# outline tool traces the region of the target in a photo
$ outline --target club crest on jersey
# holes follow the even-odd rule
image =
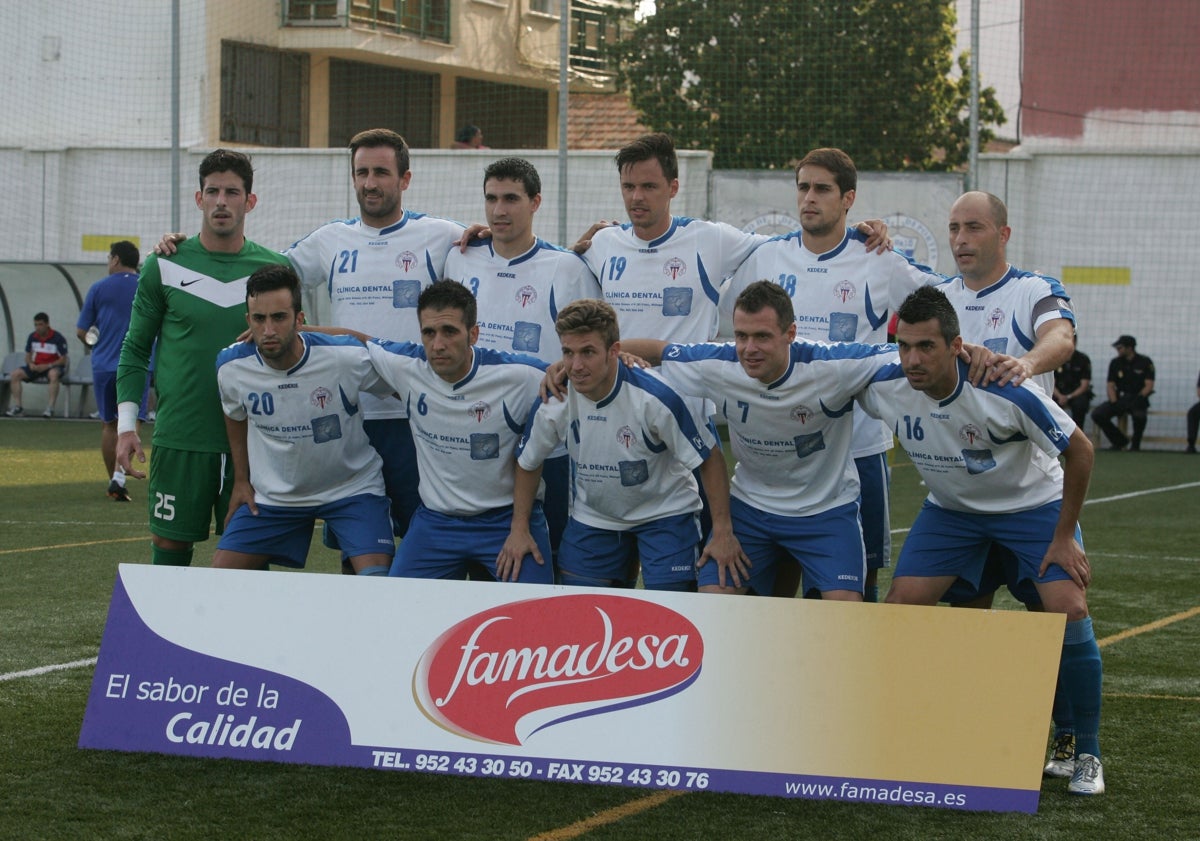
[[[441,634],[422,655],[413,674],[413,694],[426,716],[441,728],[464,737],[498,744],[521,745],[542,729],[579,718],[657,702],[687,689],[700,673],[704,652],[703,640],[697,628],[685,616],[648,600],[600,594],[585,594],[532,599],[494,607],[464,619]]]
[[[491,413],[491,406],[485,401],[480,400],[475,402],[469,406],[467,410],[470,415],[475,419],[477,423],[481,423],[489,417]]]
[[[983,432],[978,427],[970,423],[966,423],[959,430],[958,435],[960,439],[969,446],[974,446],[983,436]]]
[[[677,257],[672,257],[666,261],[661,272],[672,281],[677,281],[682,278],[687,274],[687,267],[683,260]]]
[[[318,387],[310,393],[310,401],[313,405],[322,410],[332,403],[333,397],[333,393],[329,390],[323,387]]]
[[[803,405],[799,405],[790,410],[790,417],[794,420],[798,421],[802,424],[806,424],[807,420],[814,416],[814,412],[808,407]]]
[[[993,329],[1000,329],[1005,321],[1005,314],[1003,310],[997,307],[990,312],[987,317],[987,325]]]
[[[628,449],[631,448],[635,440],[635,436],[634,432],[630,426],[626,425],[621,427],[617,433],[617,441]]]
[[[516,301],[522,308],[527,307],[533,304],[537,301],[538,297],[536,289],[530,285],[524,285],[517,290],[514,297]]]
[[[855,286],[850,280],[843,280],[834,287],[834,296],[843,304],[857,296],[857,291]]]
[[[416,254],[410,250],[406,250],[397,256],[395,262],[396,266],[406,273],[414,270],[418,263],[418,259]]]

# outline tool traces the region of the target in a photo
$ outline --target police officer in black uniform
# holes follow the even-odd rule
[[[1129,335],[1121,335],[1113,345],[1117,350],[1117,356],[1110,362],[1107,383],[1107,401],[1096,408],[1092,413],[1092,417],[1109,441],[1111,450],[1122,450],[1128,445],[1133,452],[1139,450],[1148,415],[1149,397],[1153,393],[1155,376],[1154,365],[1150,358],[1136,353],[1136,339]],[[1128,437],[1113,423],[1114,419],[1127,414],[1131,417],[1132,425],[1132,436]]]
[[[1075,422],[1076,426],[1083,427],[1087,417],[1089,407],[1094,394],[1091,386],[1092,370],[1090,358],[1076,348],[1071,357],[1054,372],[1054,387],[1053,400],[1069,412]],[[1072,337],[1076,342],[1078,337]]]

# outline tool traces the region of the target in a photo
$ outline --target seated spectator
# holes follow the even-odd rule
[[[1061,407],[1070,413],[1076,425],[1082,427],[1087,417],[1089,407],[1094,394],[1091,385],[1092,375],[1090,358],[1077,349],[1077,336],[1073,336],[1073,342],[1076,346],[1070,358],[1054,372],[1053,400]]]
[[[1129,335],[1121,335],[1113,345],[1117,350],[1117,356],[1110,362],[1107,381],[1107,392],[1108,400],[1093,411],[1092,417],[1110,443],[1109,449],[1120,451],[1128,445],[1131,451],[1138,451],[1148,419],[1149,397],[1153,392],[1155,380],[1154,365],[1150,358],[1136,353],[1136,339]],[[1127,414],[1131,417],[1133,430],[1129,438],[1113,423],[1114,419]]]
[[[53,409],[57,399],[60,383],[68,363],[68,349],[66,337],[51,328],[47,314],[39,311],[34,317],[35,330],[28,336],[25,348],[25,364],[13,371],[10,377],[12,396],[10,407],[5,413],[9,418],[23,415],[22,400],[22,383],[27,381],[33,383],[49,383],[49,393],[47,405],[42,417],[53,418]]]

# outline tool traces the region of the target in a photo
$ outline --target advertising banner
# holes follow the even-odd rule
[[[119,571],[79,741],[79,747],[493,777],[564,780],[652,789],[701,790],[978,810],[1035,812],[1064,623],[1061,615],[582,588],[125,565]],[[970,734],[972,758],[963,756],[962,734]]]

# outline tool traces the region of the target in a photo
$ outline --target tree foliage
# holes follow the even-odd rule
[[[655,10],[615,47],[622,77],[644,124],[673,135],[679,147],[713,149],[718,168],[768,168],[786,166],[813,147],[836,146],[848,151],[860,170],[947,170],[962,165],[967,160],[969,83],[965,59],[960,57],[961,78],[951,77],[954,36],[954,0],[767,0],[763,5],[716,0],[658,0]],[[980,94],[981,146],[994,136],[988,127],[1006,121],[991,87]]]

